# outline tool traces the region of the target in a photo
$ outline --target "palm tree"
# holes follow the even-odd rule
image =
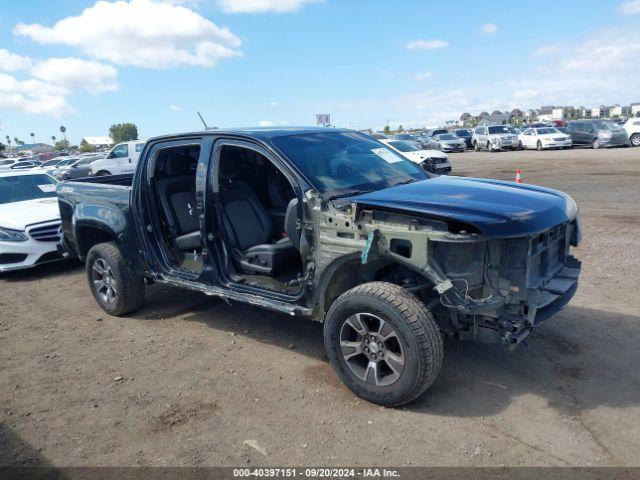
[[[6,135],[7,144],[10,146],[11,146],[11,139],[9,135]]]
[[[19,143],[19,139],[16,137],[14,137],[14,142],[17,146]]]
[[[64,126],[60,126],[59,131],[60,129],[60,131],[63,135],[64,137],[65,142],[66,140],[66,127]]]
[[[32,142],[30,143],[35,143],[35,133],[31,132],[30,135],[32,139]]]
[[[54,135],[55,136],[51,136],[52,141],[55,146],[56,140],[56,136]]]

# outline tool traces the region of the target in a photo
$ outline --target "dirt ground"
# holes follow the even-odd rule
[[[148,288],[146,306],[128,318],[111,318],[100,310],[89,293],[81,266],[73,261],[0,276],[0,464],[46,464],[60,466],[135,465],[313,465],[317,466],[502,465],[640,465],[640,213],[640,153],[639,149],[451,154],[456,174],[512,180],[520,167],[524,181],[563,190],[572,195],[580,206],[584,237],[576,255],[583,261],[581,287],[571,304],[529,338],[528,345],[510,352],[502,347],[447,340],[443,371],[433,387],[418,401],[401,409],[385,409],[357,399],[336,378],[323,354],[322,325],[238,304],[232,306],[197,293],[158,286]],[[243,443],[255,439],[266,455]]]

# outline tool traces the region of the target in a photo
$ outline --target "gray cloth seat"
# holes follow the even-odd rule
[[[175,244],[179,250],[186,251],[199,250],[202,244],[195,194],[195,178],[193,174],[189,174],[193,158],[185,155],[172,157],[166,162],[165,171],[166,177],[157,180],[156,185],[157,192],[164,215],[165,223]]]
[[[221,186],[220,195],[223,216],[222,221],[227,242],[232,252],[232,258],[240,270],[248,274],[276,275],[292,260],[300,257],[291,239],[286,237],[273,242],[274,236],[272,219],[254,192],[245,182],[234,182]],[[293,222],[294,226],[298,209],[291,209],[290,215],[294,216]]]

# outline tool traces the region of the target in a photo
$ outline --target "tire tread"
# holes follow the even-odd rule
[[[396,407],[412,402],[422,395],[433,383],[441,370],[443,357],[443,341],[438,327],[432,315],[420,300],[411,293],[397,285],[385,282],[370,282],[355,287],[341,295],[330,308],[329,315],[343,302],[348,301],[350,297],[355,295],[376,298],[391,305],[401,313],[411,328],[420,346],[419,351],[419,368],[420,374],[411,393],[397,402],[393,402],[385,405],[392,407]]]

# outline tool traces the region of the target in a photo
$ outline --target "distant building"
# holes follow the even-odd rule
[[[591,117],[594,118],[600,118],[602,113],[600,107],[593,107],[595,108],[591,108]]]
[[[623,107],[617,104],[609,108],[609,116],[614,117],[621,117],[623,114]]]
[[[509,123],[509,117],[510,117],[509,113],[496,111],[491,114],[486,116],[480,116],[481,118],[477,125],[501,125]]]
[[[635,116],[636,116],[640,115],[640,103],[631,103],[630,108],[630,115]]]
[[[538,121],[543,122],[549,122],[553,120],[554,118],[554,107],[543,107],[539,110],[538,115]]]
[[[88,143],[96,148],[102,148],[111,146],[114,142],[110,137],[106,136],[97,136],[93,137],[85,137],[82,139]]]
[[[45,153],[49,153],[53,151],[53,147],[47,144],[41,143],[35,143],[29,144],[20,145],[13,147],[15,151],[22,153],[30,153],[34,154]]]

